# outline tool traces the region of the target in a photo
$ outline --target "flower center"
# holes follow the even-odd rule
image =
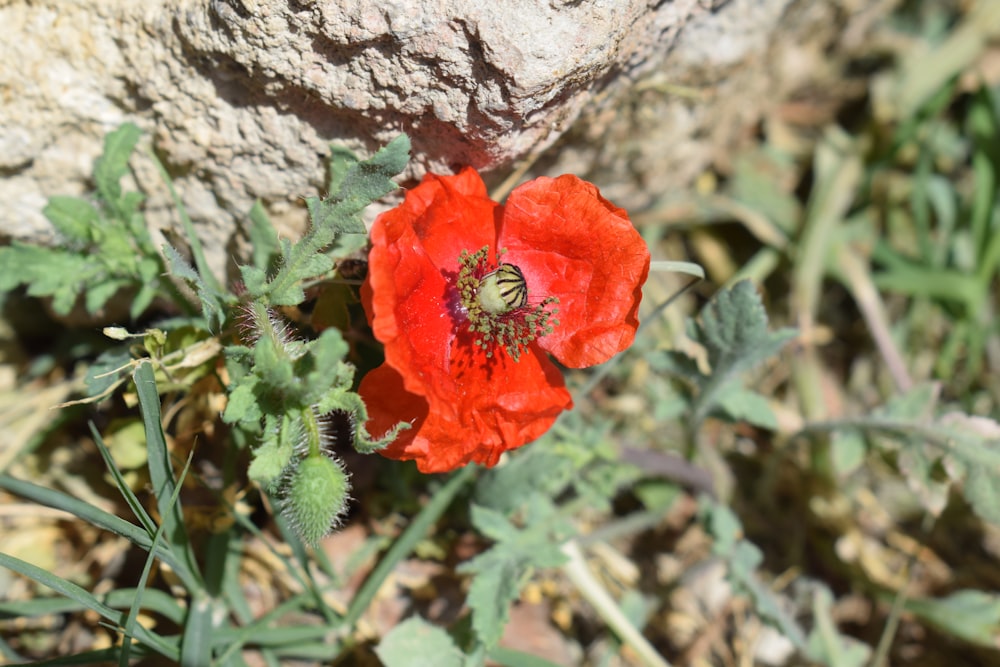
[[[491,266],[488,247],[484,247],[473,254],[463,250],[459,258],[460,265],[457,286],[460,300],[468,318],[470,331],[474,336],[475,344],[485,349],[487,358],[492,357],[494,348],[502,346],[514,361],[518,361],[521,354],[533,340],[552,332],[558,321],[553,317],[559,310],[549,307],[559,302],[556,297],[546,297],[534,306],[529,305],[529,290],[521,269],[515,264],[500,262],[501,252]]]
[[[527,291],[526,282],[520,268],[515,265],[507,263],[500,263],[499,267],[482,277],[477,292],[477,299],[483,310],[494,315],[507,313],[527,305]]]

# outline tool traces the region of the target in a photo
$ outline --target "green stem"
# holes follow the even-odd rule
[[[317,416],[311,407],[305,407],[300,412],[301,420],[307,437],[308,449],[308,457],[316,457],[322,455],[321,446],[321,441],[322,431]]]

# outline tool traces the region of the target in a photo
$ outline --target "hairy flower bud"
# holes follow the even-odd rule
[[[283,508],[283,513],[306,544],[314,544],[339,524],[341,516],[346,510],[350,486],[347,474],[338,463],[322,455],[314,455],[302,460],[293,474],[287,487]]]

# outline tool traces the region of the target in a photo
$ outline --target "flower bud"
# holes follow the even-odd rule
[[[350,485],[347,475],[338,463],[322,455],[308,456],[300,462],[288,485],[284,502],[283,513],[305,543],[314,544],[339,524],[339,519],[346,509]]]

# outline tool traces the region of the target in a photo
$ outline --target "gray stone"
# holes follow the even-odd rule
[[[15,0],[0,7],[3,104],[0,108],[0,164],[7,176],[0,182],[0,234],[51,243],[55,235],[40,212],[48,195],[83,193],[103,136],[126,119],[138,123],[166,166],[217,267],[225,263],[233,234],[255,200],[260,198],[285,234],[295,234],[306,221],[301,198],[322,192],[330,142],[367,154],[403,130],[413,138],[414,158],[406,178],[469,163],[485,171],[509,166],[552,145],[583,113],[595,128],[614,126],[617,101],[642,77],[657,70],[678,78],[761,54],[788,0],[738,0],[718,7],[696,0],[608,0],[539,2],[535,0],[345,0],[337,3],[284,0],[189,0],[185,2]],[[138,183],[150,196],[148,217],[155,228],[172,228],[178,219],[163,183],[147,157],[132,160]],[[701,126],[690,106],[673,106],[654,139],[682,149],[672,160],[690,172],[682,157]],[[558,162],[584,169],[598,161],[604,138],[580,135],[594,146],[568,147]],[[719,22],[731,8],[755,19]],[[688,22],[699,29],[677,41]],[[653,144],[639,156],[656,155]]]

